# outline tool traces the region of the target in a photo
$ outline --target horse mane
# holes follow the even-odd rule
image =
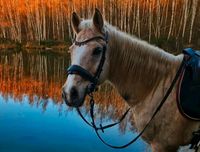
[[[164,83],[169,77],[173,80],[173,74],[178,69],[173,69],[181,62],[182,58],[181,56],[176,56],[172,54],[168,53],[161,49],[144,41],[139,39],[136,37],[120,31],[118,29],[107,23],[106,24],[106,30],[109,31],[109,39],[110,37],[109,44],[112,49],[109,56],[110,58],[110,67],[111,65],[110,73],[110,77],[114,78],[114,81],[118,81],[119,87],[124,85],[119,83],[127,83],[127,88],[122,88],[121,91],[125,90],[136,89],[133,91],[139,93],[140,99],[144,99],[151,90],[155,90],[161,81],[162,79]],[[121,78],[127,80],[124,82],[124,80],[120,82]]]
[[[170,75],[172,80],[173,74],[177,69],[173,69],[181,62],[182,58],[181,56],[176,56],[172,54],[168,53],[163,50],[140,39],[123,32],[122,32],[115,27],[106,22],[105,23],[104,31],[108,31],[109,35],[109,45],[108,45],[110,49],[109,60],[110,67],[109,71],[109,76],[111,80],[117,82],[119,87],[124,86],[127,88],[121,88],[121,91],[126,90],[134,90],[138,95],[138,90],[140,91],[139,93],[140,99],[144,99],[151,90],[154,90],[162,80],[166,80]],[[80,27],[81,29],[88,28],[92,27],[92,20],[82,20]]]

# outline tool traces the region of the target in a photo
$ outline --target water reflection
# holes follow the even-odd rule
[[[0,81],[1,87],[0,89],[2,94],[5,98],[9,95],[13,96],[16,101],[23,102],[22,98],[24,94],[28,96],[30,105],[35,103],[43,105],[43,110],[45,110],[49,100],[44,100],[50,98],[57,104],[62,104],[61,93],[61,88],[66,78],[66,74],[65,69],[69,62],[69,57],[68,59],[67,53],[60,53],[41,51],[34,52],[25,50],[26,51],[10,52],[1,52],[0,59]],[[122,100],[110,86],[104,85],[100,91],[95,94],[96,103],[100,105],[97,109],[96,113],[101,114],[98,115],[99,119],[108,118],[116,119],[120,117],[122,113],[126,110],[125,105]],[[129,121],[124,121],[121,126],[121,130],[125,131],[125,124]],[[90,105],[86,104],[85,109],[87,114],[89,110],[89,106]]]
[[[50,53],[40,51],[38,52],[21,51],[19,52],[1,52],[0,57],[0,79],[1,87],[0,89],[3,95],[5,96],[11,93],[15,99],[16,98],[20,100],[23,94],[27,94],[30,98],[30,102],[33,102],[33,96],[36,95],[43,98],[52,98],[56,100],[54,101],[61,102],[60,93],[60,88],[64,80],[65,76],[64,71],[64,66],[68,63],[67,57],[63,54],[56,54],[52,52]]]
[[[3,113],[2,109],[6,104],[2,103],[1,101],[6,102],[10,101],[18,104],[25,104],[26,107],[31,105],[31,107],[40,109],[47,114],[52,105],[56,105],[57,108],[60,115],[64,112],[66,114],[70,113],[70,118],[73,117],[73,121],[77,120],[82,123],[81,125],[85,126],[88,129],[86,126],[73,110],[66,107],[61,98],[61,88],[66,78],[66,74],[65,69],[69,62],[69,58],[65,52],[64,53],[53,51],[32,51],[25,50],[21,51],[9,51],[1,51],[0,53],[0,103],[1,103],[0,107],[1,111],[0,116],[0,122],[1,120],[1,113]],[[117,120],[121,117],[122,113],[126,110],[127,106],[123,101],[121,97],[107,84],[102,87],[99,92],[95,94],[96,106],[95,117],[100,121],[104,121],[109,122],[112,120]],[[119,128],[121,133],[133,130],[133,125],[131,115],[130,113],[122,123],[121,123]],[[87,116],[89,109],[88,101],[82,109],[86,116]],[[117,132],[118,128],[114,128],[113,135]],[[75,135],[78,140],[79,136],[83,137],[83,134],[79,135]],[[76,143],[72,143],[67,145],[69,146]],[[130,133],[128,139],[132,137]],[[4,108],[4,114],[7,113]],[[90,132],[85,134],[89,136]],[[121,140],[124,137],[119,136]],[[2,146],[0,141],[0,150]],[[76,116],[71,116],[75,113]],[[145,145],[140,145],[141,148]],[[12,107],[13,103],[9,106]],[[38,117],[42,117],[40,114]],[[60,125],[66,125],[65,123]],[[30,138],[28,137],[22,137],[25,138]],[[2,130],[2,125],[0,127]],[[127,141],[126,139],[123,141]],[[39,123],[44,124],[40,122]],[[67,127],[69,129],[71,128]]]

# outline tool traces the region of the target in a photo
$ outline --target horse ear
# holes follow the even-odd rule
[[[79,25],[81,21],[80,17],[74,12],[72,14],[71,23],[73,30],[76,34],[80,31],[79,29]]]
[[[100,32],[104,31],[103,30],[104,23],[102,15],[100,11],[99,11],[96,7],[95,12],[93,16],[93,24],[96,29]]]

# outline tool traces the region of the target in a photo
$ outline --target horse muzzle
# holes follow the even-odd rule
[[[80,94],[76,88],[74,87],[73,87],[68,91],[70,92],[66,92],[64,88],[63,87],[62,93],[62,97],[66,104],[71,107],[79,107],[83,105],[84,101],[86,95],[84,94],[85,95],[80,95]]]

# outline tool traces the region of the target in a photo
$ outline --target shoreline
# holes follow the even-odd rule
[[[22,49],[26,49],[37,50],[35,49],[44,50],[54,50],[52,49],[60,50],[64,50],[69,49],[67,48],[71,45],[70,44],[69,42],[60,41],[48,40],[49,41],[35,42],[24,42],[20,43],[18,42],[6,41],[0,42],[0,50],[7,50]]]
[[[47,40],[39,42],[34,42],[36,41],[30,42],[21,42],[23,43],[15,42],[10,40],[0,39],[0,51],[5,50],[19,50],[23,49],[32,50],[50,50],[48,51],[58,50],[62,52],[67,51],[70,45],[71,45],[69,40],[67,41],[49,40]],[[175,46],[171,46],[169,42],[169,44],[165,43],[161,45],[157,44],[154,42],[153,42],[149,44],[151,44],[163,49],[164,50],[173,54],[176,54],[181,53],[181,52],[183,48],[187,48],[189,47],[194,49],[199,50],[198,44],[196,47],[194,44],[188,44],[181,46],[180,46],[176,48]]]

